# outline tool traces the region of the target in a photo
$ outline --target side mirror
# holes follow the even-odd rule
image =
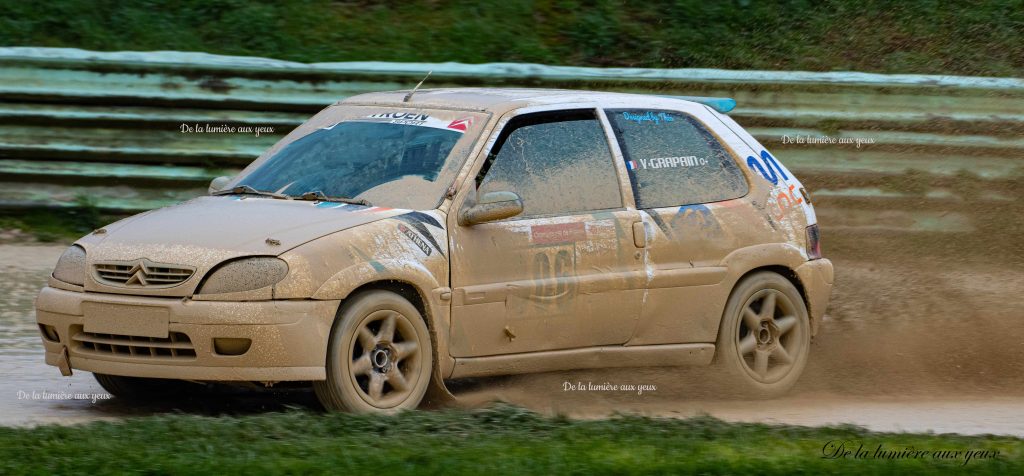
[[[225,188],[231,180],[231,178],[227,176],[220,176],[213,179],[210,184],[208,188],[208,194],[212,194]]]
[[[459,225],[471,225],[509,218],[521,214],[524,209],[522,198],[515,193],[507,191],[500,191],[496,192],[489,192],[482,195],[477,203],[462,210],[459,216]]]

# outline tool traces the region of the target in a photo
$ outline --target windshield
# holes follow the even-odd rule
[[[297,198],[317,191],[315,196],[325,200],[336,199],[363,200],[375,206],[414,209],[429,209],[437,206],[463,163],[479,130],[487,120],[487,114],[437,110],[376,108],[361,106],[334,106],[319,114],[281,141],[245,170],[231,185],[261,192],[272,192]]]

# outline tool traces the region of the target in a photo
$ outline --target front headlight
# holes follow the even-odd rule
[[[200,288],[199,294],[220,294],[256,290],[275,284],[283,279],[288,273],[288,267],[285,261],[274,257],[252,257],[233,260],[220,265],[208,274]]]
[[[73,245],[66,250],[60,257],[54,270],[52,276],[56,279],[63,282],[83,287],[86,274],[86,252],[81,246]]]

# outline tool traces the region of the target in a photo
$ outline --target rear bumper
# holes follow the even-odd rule
[[[816,334],[828,305],[834,280],[834,272],[832,262],[827,259],[818,259],[807,262],[796,269],[797,275],[803,285],[810,315],[812,335]]]
[[[41,291],[36,303],[37,322],[42,326],[52,326],[57,340],[42,335],[47,364],[58,366],[63,359],[62,351],[66,347],[71,368],[105,374],[140,377],[219,381],[297,381],[326,379],[325,362],[328,338],[339,301],[289,300],[285,301],[224,302],[142,297],[66,291],[48,287]],[[237,356],[216,352],[214,339],[249,339],[251,343],[247,351]],[[96,309],[106,310],[104,315],[93,317]]]

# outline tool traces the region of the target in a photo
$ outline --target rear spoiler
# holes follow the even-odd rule
[[[737,103],[734,99],[730,98],[705,97],[689,96],[679,96],[663,95],[662,97],[677,99],[693,102],[705,105],[720,113],[726,114],[735,108]]]

